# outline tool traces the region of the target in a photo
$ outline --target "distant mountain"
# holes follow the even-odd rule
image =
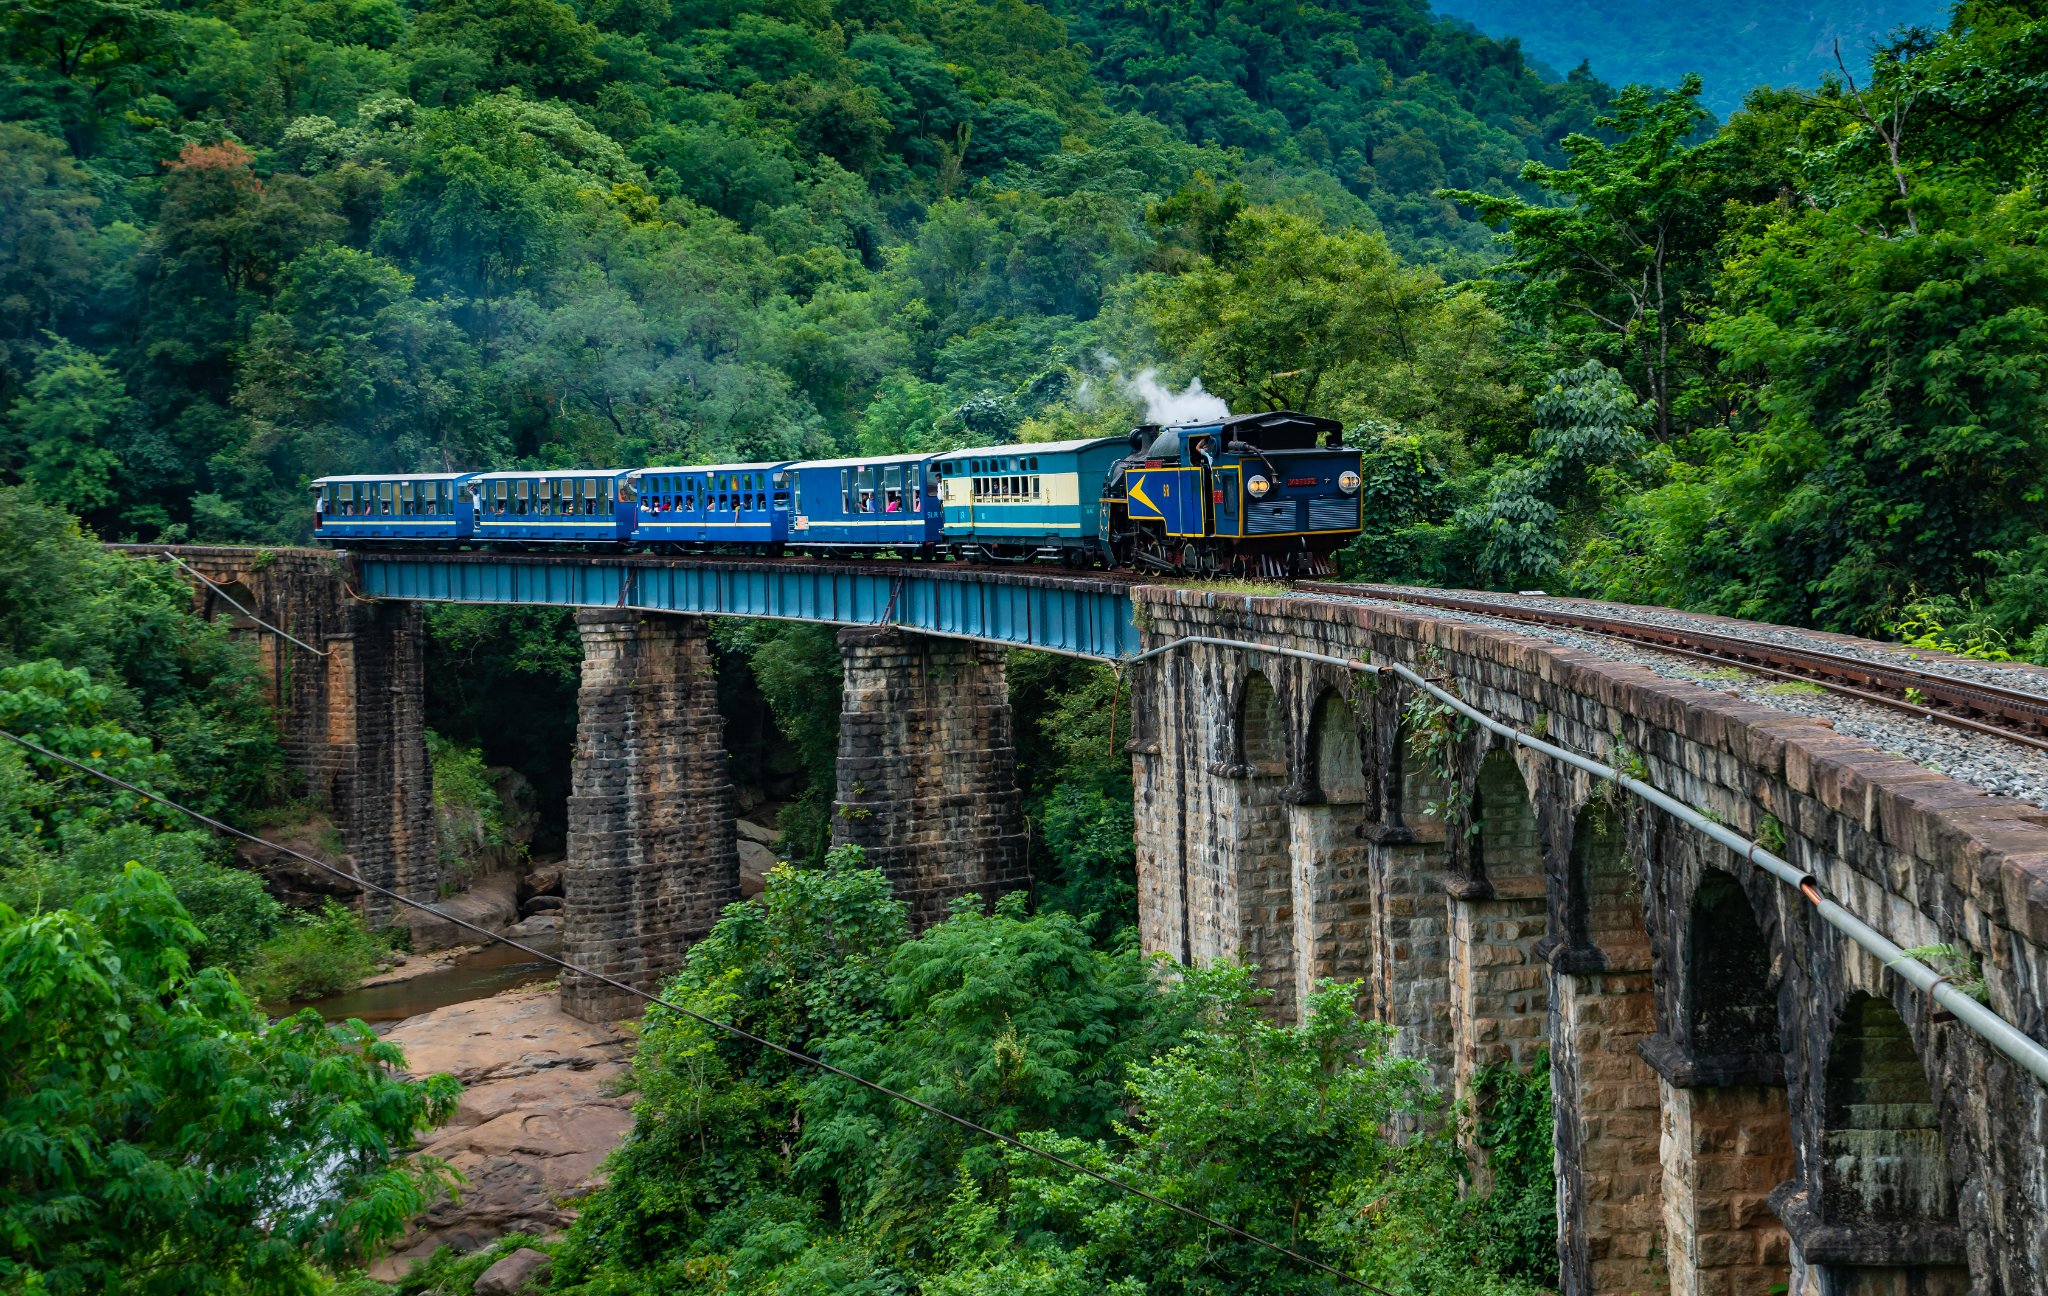
[[[1689,71],[1703,75],[1706,104],[1725,117],[1750,89],[1759,84],[1811,86],[1835,67],[1835,43],[1851,71],[1866,69],[1871,41],[1903,25],[1946,26],[1949,6],[1937,0],[1727,0],[1713,4],[1642,0],[1436,0],[1437,12],[1468,21],[1490,36],[1520,38],[1526,53],[1564,73],[1588,60],[1594,73],[1609,83],[1642,82],[1668,87]]]

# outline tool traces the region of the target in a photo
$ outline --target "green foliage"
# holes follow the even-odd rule
[[[1627,465],[1643,446],[1641,431],[1650,413],[1615,373],[1594,359],[1551,376],[1548,388],[1533,402],[1536,422],[1528,457],[1504,456],[1494,461],[1485,497],[1456,515],[1456,526],[1478,539],[1477,568],[1499,585],[1543,587],[1559,583],[1567,557],[1583,547],[1605,503],[1628,488]]]
[[[448,1178],[435,1165],[396,1160],[417,1134],[451,1114],[458,1088],[446,1075],[417,1083],[396,1078],[403,1058],[359,1023],[331,1026],[306,1013],[269,1027],[225,972],[192,966],[199,933],[160,877],[139,867],[75,910],[25,916],[0,905],[0,1050],[10,1061],[0,1080],[0,1284],[41,1291],[165,1293],[316,1290],[321,1272],[352,1266],[401,1228]]]
[[[1040,906],[1092,918],[1097,935],[1108,936],[1136,924],[1135,856],[1130,765],[1124,748],[1132,733],[1129,688],[1107,668],[1051,654],[1013,653],[1008,672],[1013,713],[1019,718],[1018,755],[1025,811],[1032,824],[1034,896]]]
[[[717,623],[713,634],[721,650],[744,662],[744,667],[767,704],[782,741],[771,770],[795,775],[802,783],[794,800],[783,808],[778,819],[788,857],[812,863],[824,857],[831,835],[831,808],[837,792],[836,764],[839,742],[842,661],[833,627],[793,622],[726,620]]]
[[[1380,235],[1361,229],[1330,230],[1314,219],[1271,208],[1248,207],[1227,222],[1217,237],[1217,250],[1176,275],[1149,277],[1141,283],[1139,311],[1160,342],[1202,375],[1206,386],[1240,409],[1280,407],[1322,411],[1339,418],[1380,418],[1409,428],[1468,433],[1501,414],[1517,395],[1502,379],[1493,313],[1471,294],[1445,294],[1437,275],[1399,262]]]
[[[113,428],[127,416],[131,404],[120,377],[95,355],[59,338],[41,356],[36,375],[12,406],[13,454],[21,478],[43,499],[76,513],[100,509],[116,500],[113,478],[120,465],[117,456],[105,448]]]
[[[545,839],[558,842],[566,832],[564,809],[570,789],[569,759],[574,750],[576,702],[583,651],[568,609],[446,604],[427,607],[427,716],[432,729],[454,748],[475,751],[484,765],[513,768],[531,782],[540,818],[536,831]]]
[[[281,1003],[303,1002],[353,989],[373,970],[379,958],[389,952],[389,942],[369,933],[354,910],[328,899],[318,915],[296,911],[277,936],[263,946],[247,978],[252,993],[264,1002]]]
[[[426,737],[432,775],[437,850],[447,873],[467,877],[490,851],[505,844],[505,827],[501,800],[478,749],[458,746],[429,728]]]
[[[1946,977],[1958,991],[1981,1002],[1989,1002],[1988,984],[1976,953],[1967,946],[1950,943],[1936,943],[1902,950],[1898,957],[1888,962],[1888,968],[1904,960],[1913,960],[1926,964],[1939,976]]]
[[[1290,1245],[1408,1293],[1533,1291],[1497,1273],[1481,1241],[1481,1211],[1520,1227],[1519,1206],[1481,1194],[1462,1204],[1451,1124],[1420,1063],[1391,1054],[1389,1028],[1360,1020],[1354,984],[1321,986],[1303,1027],[1270,1025],[1248,969],[1224,966],[1167,977],[1153,960],[1097,949],[1077,920],[1059,912],[1027,917],[1018,895],[985,914],[968,902],[914,940],[886,880],[849,847],[835,850],[821,871],[776,868],[761,898],[729,907],[666,997]],[[649,1011],[635,1063],[637,1125],[556,1257],[555,1287],[572,1292],[1080,1292],[1327,1291],[1327,1283],[1294,1263],[1038,1159],[976,1138],[829,1073],[802,1071],[781,1055],[657,1007]],[[1523,1104],[1490,1145],[1520,1202],[1542,1188]],[[1381,1132],[1398,1119],[1414,1131],[1397,1143]]]
[[[1491,1190],[1472,1207],[1473,1234],[1487,1268],[1549,1288],[1559,1283],[1557,1192],[1554,1174],[1553,1112],[1548,1055],[1542,1053],[1526,1072],[1507,1064],[1492,1064],[1474,1075],[1473,1088],[1477,1120],[1474,1142],[1483,1155]]]

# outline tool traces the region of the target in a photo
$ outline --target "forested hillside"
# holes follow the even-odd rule
[[[328,472],[483,465],[633,465],[1119,434],[1146,395],[1194,379],[1241,410],[1290,405],[1341,420],[1366,457],[1366,532],[1341,560],[1354,576],[1509,588],[1537,585],[2048,659],[2048,20],[2024,4],[1971,3],[1853,63],[1855,83],[1757,91],[1711,131],[1701,83],[1678,76],[1736,33],[1677,37],[1662,87],[1544,79],[1517,47],[1437,19],[1416,0],[1123,4],[1122,0],[17,0],[0,11],[0,726],[244,822],[296,811],[257,673],[167,569],[100,549],[110,539],[293,543],[307,532],[305,483]],[[1490,1075],[1477,1112],[1455,1113],[1329,988],[1313,1021],[1265,1026],[1241,972],[1159,977],[1120,934],[1132,909],[1129,779],[1104,669],[1020,656],[1012,669],[1037,911],[967,912],[911,938],[885,880],[841,854],[825,867],[779,870],[761,899],[733,907],[670,992],[1177,1199],[1185,1198],[1404,1294],[1529,1291],[1555,1281],[1554,1197],[1541,1076]],[[369,1032],[302,1015],[274,1028],[248,989],[353,983],[387,939],[334,908],[287,912],[218,841],[68,767],[0,745],[0,1290],[372,1291],[354,1272],[444,1178],[394,1156],[454,1103],[447,1083],[405,1081]],[[1328,1289],[1289,1264],[1022,1157],[897,1121],[863,1093],[656,1013],[643,1037],[636,1134],[557,1250],[558,1290],[1119,1294]],[[555,614],[468,610],[434,619],[444,820],[481,831],[495,809],[472,745],[560,796],[575,633]],[[722,627],[721,686],[746,690],[787,740],[746,754],[801,787],[782,821],[800,863],[823,864],[839,660],[817,627]],[[402,1291],[466,1292],[485,1258],[442,1258]],[[1487,1147],[1491,1192],[1463,1183],[1454,1122]]]
[[[1737,109],[1749,89],[1761,85],[1816,88],[1826,74],[1837,72],[1836,49],[1849,70],[1860,75],[1872,49],[1902,27],[1942,27],[1948,8],[1941,0],[1810,0],[1802,5],[1746,0],[1699,6],[1646,4],[1638,0],[1549,0],[1536,4],[1502,0],[1437,0],[1438,12],[1468,21],[1491,35],[1517,38],[1529,55],[1559,69],[1569,69],[1589,61],[1594,72],[1609,81],[1673,85],[1689,71],[1703,76],[1705,103],[1721,117]]]
[[[1,18],[10,73],[0,105],[0,408],[12,408],[4,466],[114,536],[288,540],[305,534],[304,480],[333,470],[524,461],[596,463],[766,457],[958,435],[1007,436],[1109,353],[1150,354],[1097,317],[1135,272],[1170,263],[1182,239],[1152,214],[1159,201],[1231,176],[1251,201],[1284,203],[1344,227],[1379,228],[1405,253],[1469,267],[1488,233],[1433,192],[1445,182],[1509,194],[1527,160],[1559,161],[1558,140],[1589,123],[1602,88],[1543,84],[1510,47],[1435,23],[1419,5],[1215,9],[1200,20],[1103,7],[1061,16],[1023,0],[955,0],[942,4],[503,0],[268,0],[183,6],[139,0],[25,0]]]

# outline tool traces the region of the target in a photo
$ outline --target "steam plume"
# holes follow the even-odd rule
[[[1227,403],[1221,398],[1205,391],[1199,377],[1193,379],[1185,391],[1175,392],[1158,381],[1156,368],[1144,368],[1135,377],[1120,380],[1125,393],[1145,406],[1145,422],[1168,425],[1220,419],[1231,414]]]

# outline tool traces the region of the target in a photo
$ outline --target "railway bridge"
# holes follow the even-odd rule
[[[2032,1041],[2048,1041],[2048,817],[1801,718],[1512,630],[1380,602],[1165,586],[1025,570],[563,555],[366,555],[190,548],[169,551],[204,579],[197,597],[225,615],[232,600],[293,638],[260,633],[288,746],[314,795],[331,803],[360,874],[426,900],[438,894],[423,727],[421,601],[574,605],[585,653],[570,821],[566,957],[650,988],[739,889],[732,811],[703,617],[773,615],[840,624],[846,671],[835,837],[862,842],[923,920],[969,891],[987,895],[1026,881],[1002,649],[1016,645],[1127,663],[1142,934],[1146,947],[1184,961],[1252,961],[1284,1020],[1319,978],[1359,979],[1366,1007],[1461,1095],[1490,1063],[1549,1064],[1558,1148],[1560,1249],[1566,1293],[1701,1296],[2017,1296],[2048,1291],[2048,1087],[1822,914],[1827,896],[1900,948],[1952,945],[1981,970],[1988,1007]],[[1697,829],[1723,824],[1805,875],[1797,887]],[[564,978],[564,1004],[589,1016],[627,1011],[605,987]],[[1511,743],[1413,683],[1434,684],[1497,723],[1550,744]],[[1690,824],[1620,790],[1644,783],[1700,812]],[[1572,753],[1621,772],[1596,777]],[[1354,668],[1398,663],[1408,678]]]

